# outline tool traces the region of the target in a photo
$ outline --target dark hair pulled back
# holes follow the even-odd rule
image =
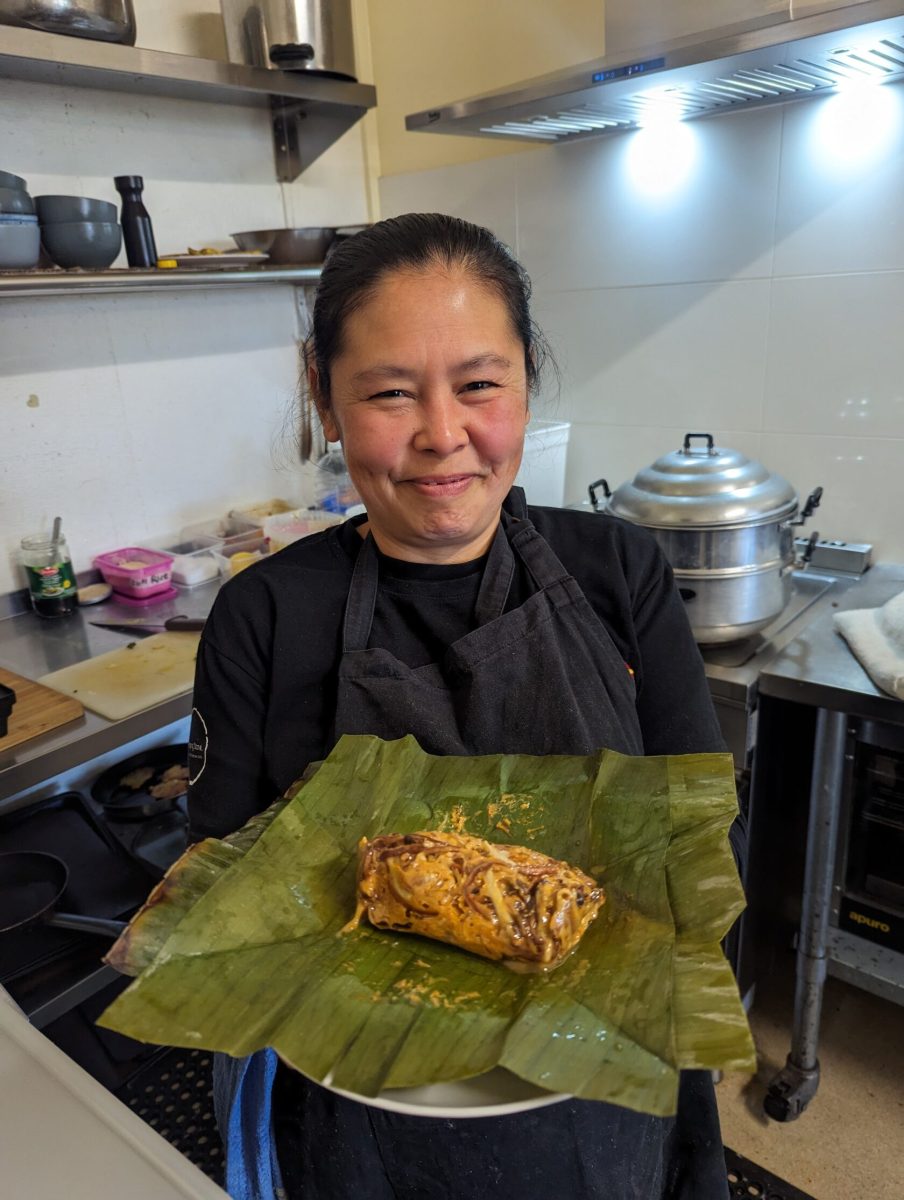
[[[368,301],[381,281],[395,271],[422,271],[435,266],[463,269],[498,294],[508,311],[514,331],[523,343],[529,395],[536,394],[544,365],[551,356],[545,339],[530,314],[531,283],[527,274],[505,246],[491,231],[461,219],[438,213],[411,213],[382,221],[334,245],[323,268],[315,299],[311,332],[301,348],[306,375],[311,365],[316,366],[319,405],[329,407],[331,400],[331,367],[341,351],[346,321],[350,315]]]

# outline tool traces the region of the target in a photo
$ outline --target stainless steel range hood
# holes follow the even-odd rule
[[[798,18],[774,16],[674,40],[636,52],[621,52],[503,90],[409,115],[405,124],[409,130],[551,142],[597,137],[645,125],[663,113],[686,119],[747,109],[753,106],[821,95],[850,82],[871,79],[886,81],[904,78],[904,0],[862,0],[858,3]]]

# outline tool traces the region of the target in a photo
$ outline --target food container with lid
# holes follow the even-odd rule
[[[221,577],[225,579],[231,578],[253,564],[268,556],[269,552],[269,542],[259,531],[259,535],[254,542],[245,542],[238,544],[227,543],[212,551],[212,555],[217,563]]]
[[[135,600],[144,600],[164,593],[175,592],[171,584],[173,555],[142,547],[126,547],[94,557],[94,564],[114,590],[122,596]]]
[[[343,518],[336,514],[318,510],[296,510],[292,512],[278,514],[265,518],[263,525],[263,533],[270,541],[270,552],[274,553],[296,541],[315,533],[321,532],[330,526],[343,523]]]
[[[711,433],[687,433],[680,449],[661,457],[616,489],[605,505],[609,513],[650,529],[672,567],[697,642],[714,645],[747,637],[768,625],[786,607],[791,595],[791,570],[795,563],[793,528],[803,524],[820,502],[822,488],[811,493],[800,516],[797,492],[788,481],[739,451],[715,446]]]
[[[172,556],[171,583],[180,587],[191,588],[219,577],[219,567],[213,552],[220,549],[224,540],[205,534],[185,535],[184,531],[179,538],[160,539],[159,548],[162,553]]]

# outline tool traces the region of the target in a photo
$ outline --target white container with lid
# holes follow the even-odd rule
[[[528,503],[539,506],[558,507],[564,506],[567,453],[571,426],[570,422],[543,420],[533,418],[527,427],[522,463],[515,480],[516,485],[524,488]]]

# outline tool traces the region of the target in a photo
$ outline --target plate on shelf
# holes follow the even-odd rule
[[[195,255],[185,254],[160,255],[157,262],[171,262],[176,264],[175,268],[162,268],[166,269],[228,269],[236,267],[258,266],[266,264],[269,260],[269,255],[263,252],[252,252],[235,251],[213,254],[199,254]]]

